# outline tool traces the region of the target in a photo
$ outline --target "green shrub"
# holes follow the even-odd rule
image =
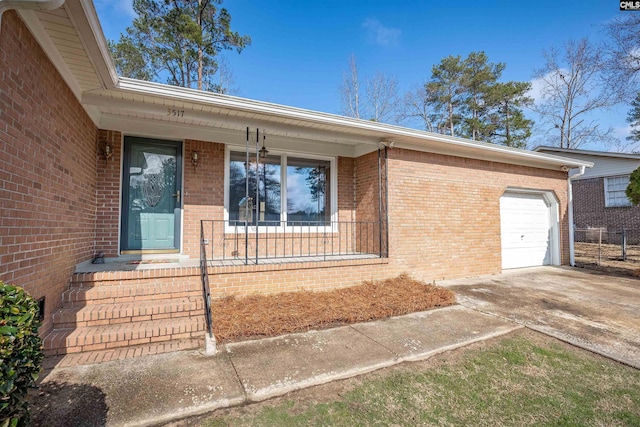
[[[27,425],[29,418],[27,396],[28,389],[34,387],[40,370],[43,357],[41,342],[38,332],[40,324],[38,316],[38,303],[21,288],[11,285],[7,285],[0,281],[0,427]]]
[[[630,175],[629,183],[625,191],[625,193],[634,206],[640,205],[640,168],[635,169]]]

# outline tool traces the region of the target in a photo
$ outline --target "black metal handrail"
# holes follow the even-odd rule
[[[201,244],[200,257],[200,266],[201,278],[203,289],[203,295],[205,304],[205,315],[207,326],[207,331],[211,339],[213,339],[211,304],[211,297],[207,264],[206,241],[204,231],[204,225],[201,220],[201,227],[200,240]]]
[[[319,257],[326,259],[333,256],[358,255],[372,255],[382,258],[388,256],[388,247],[386,225],[378,221],[265,221],[248,224],[240,221],[225,220],[201,220],[202,244],[210,247],[208,261],[221,260],[239,260],[245,263],[257,262],[261,259]],[[206,253],[203,248],[202,253]]]

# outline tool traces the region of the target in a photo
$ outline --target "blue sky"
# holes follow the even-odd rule
[[[619,12],[619,2],[614,0],[555,1],[539,0],[531,2],[497,1],[365,1],[225,0],[224,5],[232,15],[232,29],[252,37],[252,44],[240,54],[229,52],[226,56],[241,96],[254,99],[333,113],[340,113],[340,99],[338,89],[352,53],[356,56],[361,77],[380,72],[396,75],[402,94],[412,86],[428,80],[432,66],[448,55],[460,55],[464,57],[473,51],[485,51],[491,61],[507,63],[502,80],[531,81],[535,69],[543,66],[542,51],[552,46],[561,46],[566,40],[587,37],[592,41],[601,41],[604,36],[602,24],[624,13],[640,12]],[[94,0],[106,38],[117,39],[134,17],[130,0]],[[626,119],[628,106],[620,106],[614,110],[597,115],[602,127],[614,127],[622,138],[628,133]],[[603,146],[582,146],[587,149],[608,149]]]

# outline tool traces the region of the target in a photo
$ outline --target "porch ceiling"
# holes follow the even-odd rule
[[[230,108],[225,106],[179,98],[171,98],[148,92],[138,92],[125,88],[97,90],[83,93],[82,105],[94,107],[100,114],[98,124],[100,128],[117,129],[130,134],[164,137],[200,139],[238,145],[245,145],[247,126],[253,132],[258,128],[266,131],[269,148],[280,149],[301,148],[305,151],[319,154],[338,155],[352,157],[356,155],[356,147],[370,151],[377,149],[379,137],[375,132],[364,133],[349,129],[339,128],[328,123],[321,123],[238,108]],[[207,96],[215,97],[214,93]]]

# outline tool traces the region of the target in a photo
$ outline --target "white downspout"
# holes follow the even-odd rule
[[[568,177],[568,211],[569,233],[570,257],[570,266],[575,267],[574,231],[573,206],[572,184],[572,180],[581,176],[585,173],[586,166],[580,166],[578,172]]]

